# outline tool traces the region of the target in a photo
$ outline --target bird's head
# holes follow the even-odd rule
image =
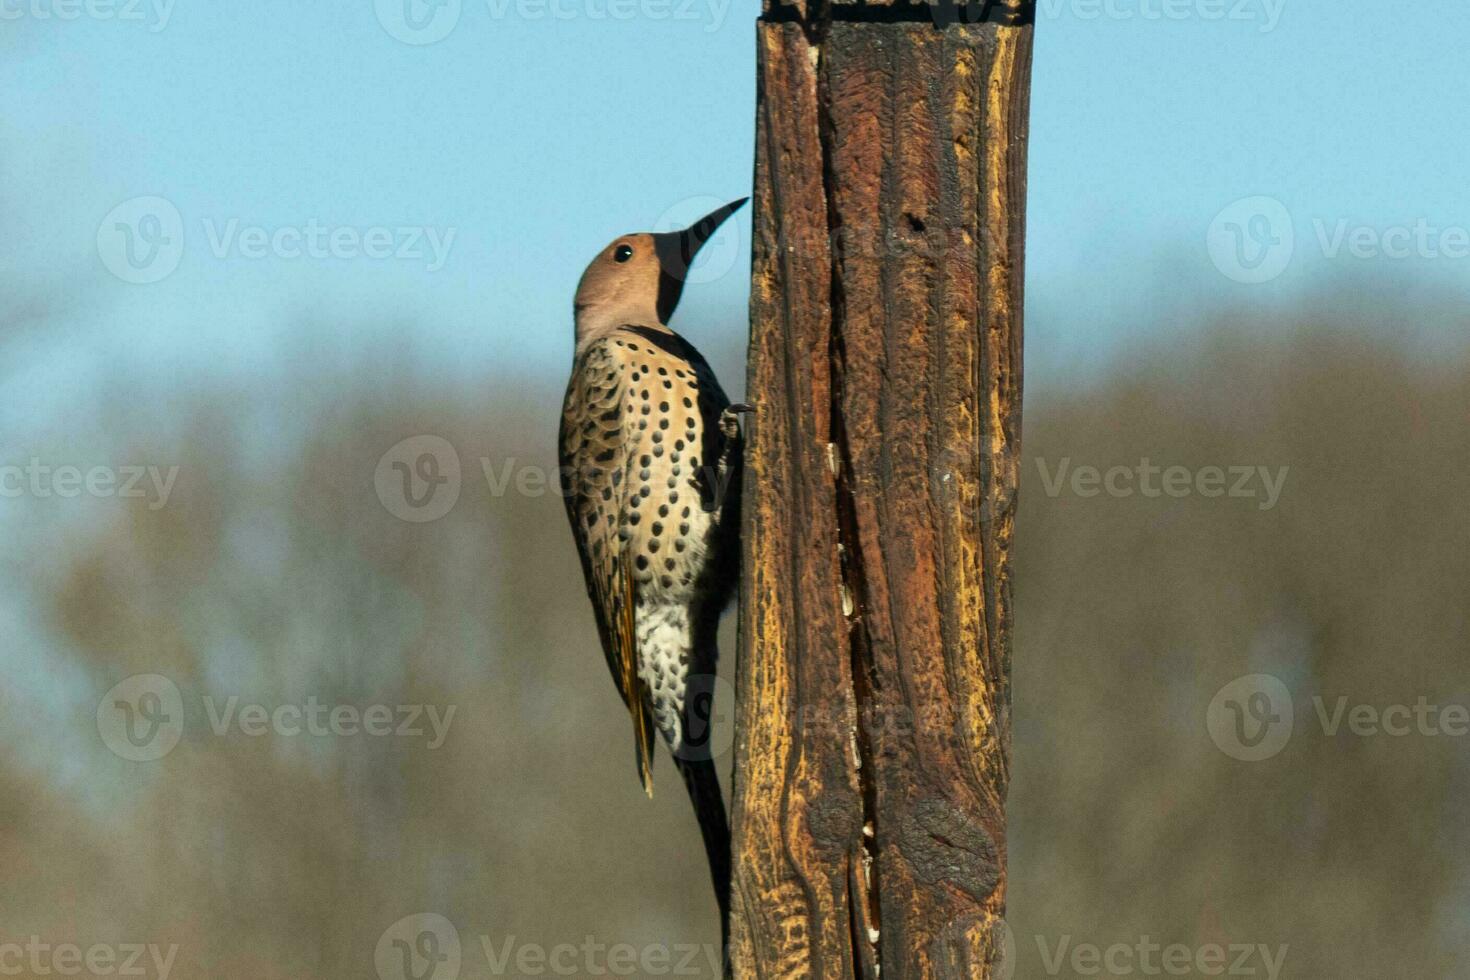
[[[719,208],[682,231],[659,233],[639,233],[620,236],[599,252],[584,272],[575,295],[575,310],[578,350],[590,341],[624,324],[667,324],[679,300],[694,257],[724,221],[747,201],[743,198]]]

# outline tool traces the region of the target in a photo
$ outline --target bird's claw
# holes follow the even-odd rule
[[[729,406],[724,410],[720,418],[720,426],[722,434],[728,439],[738,438],[740,432],[739,419],[741,415],[757,413],[755,407],[745,403],[737,403]]]

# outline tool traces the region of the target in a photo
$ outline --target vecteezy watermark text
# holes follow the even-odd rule
[[[1272,510],[1279,502],[1290,468],[1244,465],[1190,467],[1157,465],[1145,456],[1135,465],[1102,468],[1090,465],[1074,466],[1071,457],[1064,457],[1054,466],[1039,456],[1036,461],[1046,495],[1055,498],[1067,491],[1081,498],[1107,497],[1234,498],[1255,500],[1260,511]],[[465,483],[464,467],[456,448],[441,436],[421,435],[401,440],[379,458],[372,480],[381,504],[394,516],[412,523],[428,523],[446,516],[457,503]],[[480,457],[478,466],[490,496],[497,499],[510,494],[536,499],[551,494],[571,497],[588,490],[599,493],[610,473],[599,466],[552,468],[511,458]],[[715,460],[691,459],[680,475],[692,483],[702,498],[720,499],[733,472]],[[969,450],[940,457],[931,478],[944,483],[952,478],[948,463],[970,460]]]
[[[200,222],[200,231],[210,253],[214,259],[345,261],[394,261],[422,265],[427,272],[436,273],[445,267],[457,236],[457,228],[413,225],[335,225],[312,217],[299,224],[289,223],[269,226],[245,222],[240,219],[205,217]],[[187,236],[184,216],[171,201],[154,195],[125,200],[105,216],[97,228],[97,252],[104,266],[119,279],[132,284],[151,284],[169,277],[182,263]]]
[[[1220,751],[1240,761],[1257,762],[1276,757],[1290,742],[1297,730],[1297,712],[1290,689],[1280,679],[1268,674],[1252,674],[1235,679],[1220,689],[1207,708],[1206,727]],[[1312,715],[1324,737],[1463,738],[1470,736],[1470,705],[1459,703],[1437,704],[1425,695],[1410,703],[1379,704],[1356,702],[1344,694],[1330,700],[1320,694],[1312,696]]]
[[[707,34],[717,32],[726,22],[731,0],[483,0],[484,10],[492,21],[517,20],[560,23],[575,20],[624,22],[638,20],[702,23]],[[374,0],[375,11],[380,25],[389,36],[407,45],[426,46],[443,40],[453,33],[461,20],[466,4],[463,0]]]
[[[1048,20],[1060,19],[1065,16],[1084,21],[1108,20],[1115,21],[1177,22],[1190,21],[1249,23],[1257,24],[1261,33],[1273,31],[1280,21],[1288,0],[1038,0],[1038,16]]]
[[[437,705],[397,705],[375,704],[360,708],[353,704],[324,704],[313,694],[300,705],[291,703],[269,706],[258,703],[241,703],[239,696],[231,696],[221,702],[208,695],[202,699],[213,734],[224,737],[233,729],[248,737],[278,736],[353,737],[357,736],[421,738],[428,734],[427,749],[437,749],[443,744],[456,710],[455,704],[441,710]],[[430,730],[425,732],[422,721],[428,722]]]
[[[1207,249],[1216,268],[1228,278],[1240,283],[1257,284],[1274,281],[1283,275],[1306,243],[1312,243],[1325,261],[1470,261],[1470,226],[1439,223],[1423,216],[1396,223],[1370,224],[1343,218],[1313,217],[1310,238],[1299,234],[1293,216],[1282,201],[1269,196],[1253,196],[1234,201],[1217,214],[1207,232]]]
[[[456,927],[445,917],[436,913],[420,913],[403,917],[388,927],[378,941],[374,962],[380,980],[456,980],[467,958],[484,957],[478,972],[493,976],[620,977],[694,977],[715,980],[723,974],[720,947],[704,943],[644,943],[608,942],[589,935],[576,942],[545,943],[529,941],[513,934],[498,938],[482,933],[474,943],[464,944]]]
[[[395,737],[425,740],[430,751],[444,745],[456,711],[456,705],[394,704],[368,704],[328,703],[311,694],[301,704],[245,702],[238,695],[220,699],[207,695],[201,698],[210,733],[221,738],[234,732],[247,737]],[[109,690],[99,702],[96,714],[98,732],[107,748],[120,757],[135,762],[152,762],[167,756],[178,745],[186,728],[183,694],[171,679],[154,673],[129,676]]]
[[[1209,943],[1194,947],[1179,943],[1165,945],[1143,935],[1134,943],[1113,943],[1105,947],[1092,943],[1075,943],[1070,935],[1063,935],[1053,944],[1041,935],[1035,938],[1046,975],[1057,976],[1067,969],[1076,976],[1107,976],[1120,977],[1151,976],[1265,977],[1272,980],[1280,976],[1289,947],[1285,944],[1274,947],[1263,944],[1223,944]]]
[[[150,33],[159,33],[167,27],[173,11],[175,0],[0,0],[0,21],[32,20],[69,22],[84,19],[99,21],[146,22]]]
[[[165,980],[170,976],[179,947],[175,943],[164,947],[152,943],[100,943],[88,945],[67,942],[53,943],[34,935],[22,940],[7,940],[0,936],[0,976],[79,976],[155,977]]]
[[[1206,498],[1239,498],[1259,500],[1258,509],[1266,511],[1276,506],[1290,469],[1284,465],[1273,471],[1265,466],[1207,466],[1194,469],[1179,465],[1159,466],[1144,457],[1134,466],[1115,465],[1104,470],[1091,464],[1073,467],[1071,457],[1063,457],[1053,470],[1043,458],[1036,458],[1046,495],[1055,499],[1066,490],[1081,498],[1109,497],[1184,498],[1195,495]]]
[[[271,228],[255,225],[242,225],[239,219],[231,218],[222,223],[207,217],[202,223],[211,254],[220,260],[235,256],[252,260],[275,258],[285,259],[350,260],[361,258],[378,261],[390,259],[425,263],[426,272],[436,272],[444,267],[458,229],[408,226],[373,226],[363,227],[326,225],[313,218],[298,226],[287,225]]]
[[[86,469],[71,465],[52,466],[33,456],[26,464],[0,465],[0,498],[15,499],[26,497],[74,499],[84,496],[98,498],[145,499],[149,509],[156,511],[166,506],[180,471],[177,465],[166,468],[148,465],[124,466],[94,466]]]

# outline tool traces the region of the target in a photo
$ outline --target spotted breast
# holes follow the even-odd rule
[[[665,326],[625,325],[590,345],[577,359],[564,408],[560,441],[568,511],[575,529],[610,668],[635,721],[640,772],[647,784],[652,729],[657,729],[677,760],[685,753],[690,681],[711,685],[717,656],[715,638],[720,612],[730,599],[736,576],[740,433],[730,414],[730,403],[701,354]]]

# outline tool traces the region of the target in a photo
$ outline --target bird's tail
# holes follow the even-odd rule
[[[731,880],[731,837],[716,766],[711,759],[678,759],[677,764],[697,816],[720,911],[722,936],[722,949],[728,958],[728,940]]]

